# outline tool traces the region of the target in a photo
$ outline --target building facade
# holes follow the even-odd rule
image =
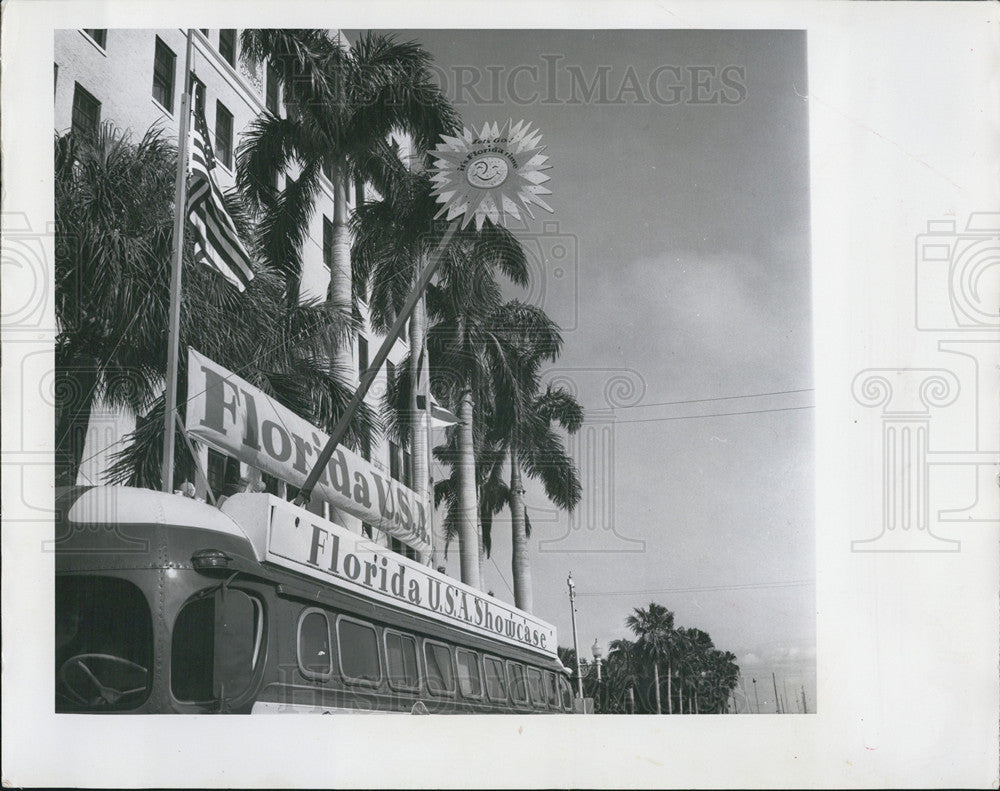
[[[54,74],[55,130],[58,135],[71,130],[88,134],[108,120],[138,141],[150,127],[160,127],[168,138],[176,140],[178,135],[187,31],[183,30],[96,29],[92,30],[56,30],[54,45]],[[244,133],[255,118],[264,113],[282,114],[281,89],[268,68],[250,69],[240,60],[238,29],[195,30],[190,79],[200,82],[199,96],[216,155],[216,177],[223,191],[234,185],[236,153]],[[303,248],[299,300],[327,299],[333,238],[334,196],[331,183],[325,177]],[[134,418],[97,407],[91,418],[78,483],[88,485],[101,484],[111,456],[135,427]],[[203,446],[198,449],[201,465],[215,494],[261,484],[277,494],[291,498],[295,490],[279,481],[262,479],[260,472]],[[381,437],[361,451],[379,471],[415,489],[408,451]],[[384,339],[369,328],[364,304],[360,306],[364,329],[352,343],[352,380],[355,385]],[[351,529],[370,533],[377,543],[414,557],[413,549],[346,514],[330,513],[322,502],[311,507]],[[385,390],[387,373],[402,362],[409,350],[406,338],[397,339],[366,400],[377,411]],[[364,187],[349,191],[348,210],[352,210]],[[199,481],[196,496],[205,497],[205,487]]]

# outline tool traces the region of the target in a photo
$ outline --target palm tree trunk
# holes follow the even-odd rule
[[[672,699],[672,669],[669,662],[667,666],[668,674],[667,672],[668,698],[668,713],[671,714],[673,713]]]
[[[467,388],[462,393],[458,408],[458,442],[459,458],[457,466],[460,555],[461,581],[476,588],[480,588],[480,554],[478,532],[478,512],[476,490],[476,465],[473,432],[473,421],[474,407],[471,388]]]
[[[515,602],[515,606],[531,613],[533,606],[532,583],[528,555],[528,548],[523,497],[524,491],[521,481],[521,475],[517,458],[517,443],[512,443],[511,450],[510,506],[512,525],[512,572]]]
[[[678,689],[679,697],[679,710],[682,715],[684,712],[684,706],[683,689],[684,685],[683,678],[679,678],[679,685]]]
[[[660,681],[659,676],[658,661],[654,661],[654,683],[655,693],[656,713],[661,715]]]
[[[351,310],[353,296],[352,289],[352,271],[350,253],[351,243],[348,225],[348,186],[345,175],[340,168],[335,168],[333,172],[334,209],[331,272],[329,295],[331,301],[347,311]],[[352,350],[348,344],[342,343],[333,351],[333,359],[337,372],[355,384],[359,378],[353,362]]]
[[[427,361],[423,359],[424,351],[424,305],[422,299],[417,301],[409,322],[410,344],[410,374],[411,390],[409,396],[409,406],[411,418],[411,433],[410,438],[412,473],[411,486],[420,498],[426,498],[429,490],[429,475],[427,453],[428,438],[427,427],[430,404],[425,402],[426,414],[417,409],[417,394],[424,394],[427,371]],[[421,561],[428,560],[421,554]]]

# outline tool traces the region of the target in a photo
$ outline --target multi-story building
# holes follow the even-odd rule
[[[54,47],[55,132],[72,130],[87,134],[107,120],[139,137],[155,124],[175,139],[178,133],[186,39],[186,30],[89,29],[56,31]],[[193,54],[190,80],[197,80],[204,89],[197,92],[216,153],[216,176],[223,190],[233,186],[236,151],[245,130],[260,113],[283,113],[279,85],[268,67],[252,71],[240,60],[238,29],[202,30],[193,33]],[[302,254],[300,299],[327,298],[333,242],[334,194],[329,179],[324,179]],[[134,426],[134,419],[98,409],[91,420],[78,483],[100,484],[111,457]],[[260,473],[209,448],[200,447],[201,464],[215,493],[252,481]],[[408,452],[385,438],[361,451],[377,469],[408,485],[411,465]],[[384,339],[370,330],[367,322],[352,346],[354,383]],[[386,374],[407,355],[408,345],[405,337],[397,340],[367,399],[377,409],[385,386]],[[375,529],[373,538],[383,545],[412,556],[412,549]],[[341,513],[338,520],[357,531],[373,532],[354,517]],[[265,482],[274,493],[287,497],[294,493],[284,483],[272,480]],[[349,191],[348,209],[352,208],[363,187]]]

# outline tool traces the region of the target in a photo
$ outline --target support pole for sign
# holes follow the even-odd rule
[[[175,194],[172,267],[171,275],[168,344],[163,435],[163,452],[161,472],[161,490],[168,493],[173,492],[174,446],[174,418],[177,407],[177,380],[178,368],[182,269],[187,185],[186,181],[190,100],[189,79],[193,47],[193,29],[187,29],[184,75],[184,91],[182,95],[178,139],[178,153]]]
[[[460,224],[455,220],[450,224],[442,238],[433,252],[387,334],[377,354],[361,377],[357,390],[333,429],[328,440],[294,501],[296,505],[303,507],[308,504],[313,490],[329,460],[347,432],[351,422],[375,378],[385,361],[404,324],[408,321],[411,312],[437,270],[443,257],[442,253]]]

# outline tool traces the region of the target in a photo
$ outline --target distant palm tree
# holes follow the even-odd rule
[[[654,690],[657,714],[662,713],[660,695],[659,664],[667,655],[670,636],[674,629],[674,614],[661,605],[652,602],[647,609],[637,608],[625,620],[626,626],[637,636],[636,644],[641,653],[645,655],[651,663],[654,671]]]
[[[611,641],[607,660],[605,664],[605,681],[610,712],[635,713],[629,710],[626,700],[631,689],[634,700],[634,691],[640,684],[640,669],[638,661],[638,650],[635,643],[623,638]]]

